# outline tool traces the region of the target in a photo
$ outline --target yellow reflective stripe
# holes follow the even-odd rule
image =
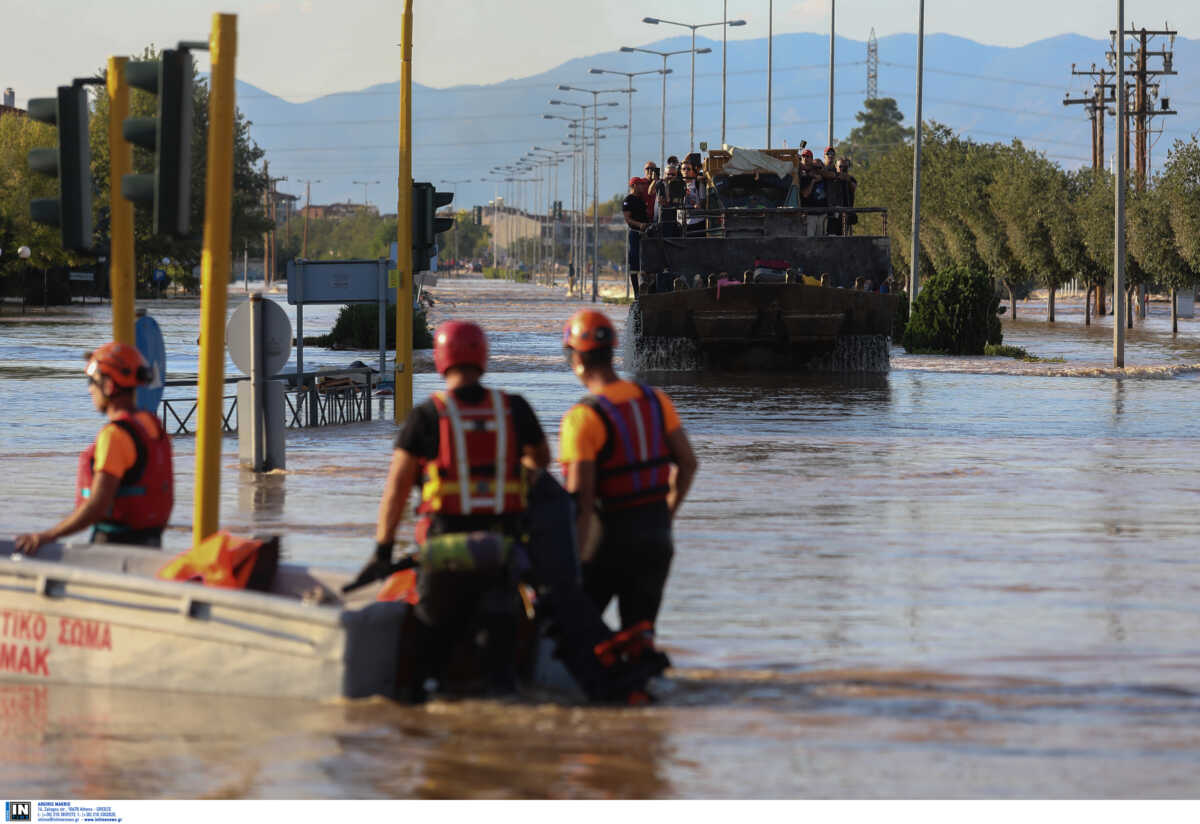
[[[455,454],[459,479],[465,480],[470,478],[468,456],[465,441],[465,435],[461,415],[458,406],[451,393],[447,392],[443,397],[447,410],[452,436],[454,440]],[[472,503],[466,486],[460,484],[459,493],[461,514],[472,514]]]
[[[500,515],[504,510],[504,492],[507,450],[507,426],[504,419],[503,400],[502,393],[496,389],[490,389],[496,433],[496,456],[494,465],[495,473],[494,512]]]
[[[440,494],[450,495],[460,493],[463,485],[456,481],[440,481],[437,485],[437,489]],[[526,485],[519,481],[506,481],[503,485],[503,493],[522,493]],[[487,481],[478,482],[486,485],[489,490],[488,494],[492,495],[493,482]],[[492,499],[488,497],[487,502],[489,506],[492,502]],[[432,486],[432,482],[426,484],[426,488]],[[466,486],[469,490],[470,485]]]

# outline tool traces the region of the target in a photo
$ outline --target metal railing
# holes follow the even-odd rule
[[[284,392],[286,424],[288,428],[306,428],[368,421],[372,419],[371,399],[375,373],[368,367],[338,370],[324,370],[297,375],[293,373],[276,376],[275,380],[288,382]],[[192,435],[195,431],[189,427],[195,417],[198,403],[197,397],[164,397],[160,403],[160,418],[166,430],[173,435]],[[222,428],[224,433],[237,433],[237,394],[223,395]],[[196,380],[174,380],[165,382],[165,387],[197,387]],[[226,378],[226,385],[238,383],[243,378]]]

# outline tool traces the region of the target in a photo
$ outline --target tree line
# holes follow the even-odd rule
[[[1088,169],[1066,170],[1016,139],[1009,143],[981,143],[961,136],[945,125],[928,123],[922,139],[920,257],[917,266],[922,279],[936,271],[958,268],[985,271],[1005,287],[1013,310],[1015,297],[1034,285],[1049,290],[1049,320],[1053,321],[1055,293],[1073,279],[1092,289],[1111,289],[1114,259],[1114,177],[1109,171]],[[1196,136],[1174,142],[1161,171],[1140,185],[1130,174],[1127,202],[1126,301],[1138,287],[1171,293],[1173,326],[1177,291],[1200,283],[1200,142]],[[910,134],[898,131],[899,113],[892,101],[881,119],[869,110],[858,117],[865,126],[855,130],[843,148],[862,147],[855,172],[859,181],[857,204],[887,207],[886,230],[878,216],[864,216],[864,229],[889,236],[894,272],[906,282],[911,270],[911,238],[913,150]],[[881,124],[891,145],[878,143]],[[875,142],[863,139],[865,130],[873,132]]]

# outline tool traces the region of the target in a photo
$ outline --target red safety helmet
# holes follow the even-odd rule
[[[140,384],[149,383],[152,377],[152,371],[140,352],[133,346],[121,343],[110,342],[84,355],[87,361],[86,374],[95,381],[99,375],[107,376],[120,388],[134,388]]]
[[[448,369],[455,366],[474,366],[482,371],[486,371],[488,348],[486,336],[482,328],[475,323],[462,321],[448,321],[441,324],[436,330],[434,352],[435,367],[440,374],[445,374]]]
[[[613,348],[616,344],[616,332],[609,318],[601,312],[585,309],[575,313],[563,327],[563,346],[579,352],[585,352],[603,348]]]

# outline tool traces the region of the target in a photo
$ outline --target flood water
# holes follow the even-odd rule
[[[1062,363],[914,356],[894,349],[889,375],[847,377],[648,376],[671,392],[701,462],[700,475],[677,523],[677,553],[659,624],[659,637],[677,665],[650,709],[593,709],[524,701],[437,702],[415,710],[376,700],[332,705],[201,697],[157,692],[0,685],[0,787],[30,797],[451,797],[658,798],[1194,797],[1200,793],[1200,406],[1200,320],[1184,320],[1173,338],[1162,305],[1129,338],[1126,372],[1113,372],[1108,317],[1085,329],[1080,307],[1060,304],[1053,328],[1036,305],[1021,304],[1019,321],[1005,321],[1005,341]],[[69,512],[76,456],[101,425],[87,398],[79,354],[109,337],[110,307],[0,315],[0,535],[46,527]],[[238,469],[236,436],[224,441],[221,525],[237,533],[280,531],[289,559],[352,571],[367,558],[394,431],[390,400],[372,422],[287,433],[287,471],[257,478]],[[474,318],[489,330],[493,352],[490,382],[528,398],[556,448],[558,419],[583,392],[560,356],[560,325],[581,305],[546,287],[468,279],[442,279],[431,319]],[[147,302],[165,332],[171,378],[196,373],[199,301]],[[176,551],[190,544],[194,438],[175,438],[178,497],[166,547]],[[305,366],[339,365],[375,355],[308,349]],[[327,331],[337,307],[305,310],[305,333]],[[425,354],[414,382],[418,399],[440,385]],[[622,328],[625,307],[607,307]]]

